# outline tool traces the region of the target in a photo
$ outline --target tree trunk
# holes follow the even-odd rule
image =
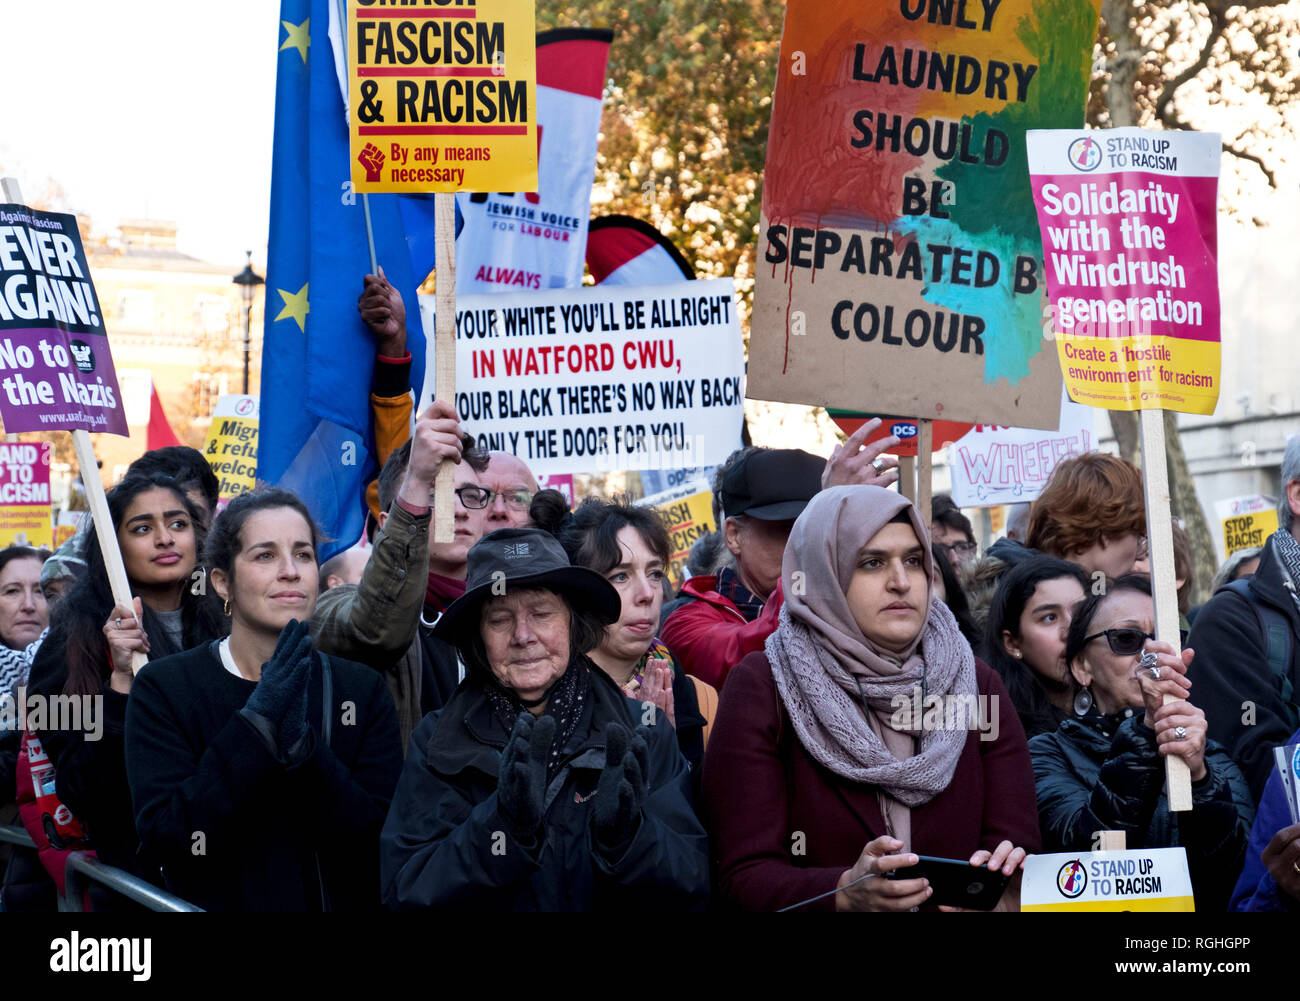
[[[1192,596],[1193,604],[1208,598],[1209,586],[1217,569],[1217,558],[1211,536],[1201,508],[1181,443],[1175,412],[1165,411],[1166,450],[1172,514],[1180,519],[1191,543],[1194,574]],[[1135,93],[1138,72],[1145,53],[1133,30],[1130,20],[1131,6],[1123,0],[1102,0],[1102,18],[1116,51],[1107,64],[1108,77],[1106,92],[1111,128],[1138,126]],[[1137,412],[1110,411],[1110,420],[1121,455],[1134,463],[1138,463],[1140,451]]]

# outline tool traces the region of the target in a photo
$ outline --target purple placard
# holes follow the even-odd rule
[[[75,216],[49,213],[14,204],[0,204],[0,413],[6,433],[73,429],[129,435],[98,297],[93,287]]]

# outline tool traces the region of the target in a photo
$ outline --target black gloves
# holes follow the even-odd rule
[[[541,832],[546,788],[547,760],[556,727],[555,719],[549,716],[535,717],[528,711],[519,713],[502,755],[498,786],[498,809],[513,837],[526,846],[535,844]]]
[[[646,727],[639,727],[631,735],[625,727],[611,721],[606,728],[606,761],[598,781],[592,820],[592,829],[595,846],[607,859],[618,860],[626,853],[640,826],[642,810],[648,789],[649,763]]]
[[[243,708],[262,717],[275,726],[278,746],[286,754],[308,734],[307,711],[308,685],[314,658],[308,623],[292,620],[282,631],[271,659],[262,666],[261,678]]]

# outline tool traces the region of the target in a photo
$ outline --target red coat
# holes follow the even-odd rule
[[[660,637],[686,672],[721,691],[730,670],[748,654],[762,650],[766,640],[777,628],[778,616],[783,600],[780,582],[766,601],[762,613],[752,622],[747,622],[735,604],[717,592],[715,576],[690,577],[683,585],[682,592],[697,599],[673,611],[662,626]]]
[[[839,777],[815,761],[803,748],[780,699],[765,653],[747,655],[730,673],[707,748],[702,774],[701,807],[713,853],[716,898],[745,910],[774,910],[834,889],[842,873],[853,866],[867,843],[886,833],[875,788]],[[981,740],[979,730],[970,733],[949,786],[925,804],[911,810],[912,850],[918,854],[965,860],[980,848],[992,850],[1004,839],[1033,853],[1041,848],[1032,766],[1022,725],[998,675],[982,661],[976,660],[977,692],[998,698],[998,740]],[[834,910],[833,894],[803,909]]]

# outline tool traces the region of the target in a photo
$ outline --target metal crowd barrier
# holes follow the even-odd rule
[[[62,912],[82,912],[87,881],[93,881],[151,910],[161,912],[200,912],[201,909],[121,869],[105,864],[83,852],[73,852],[68,856],[65,874],[65,893],[58,899],[58,909]],[[0,841],[32,849],[36,846],[24,827],[13,825],[0,827]]]

